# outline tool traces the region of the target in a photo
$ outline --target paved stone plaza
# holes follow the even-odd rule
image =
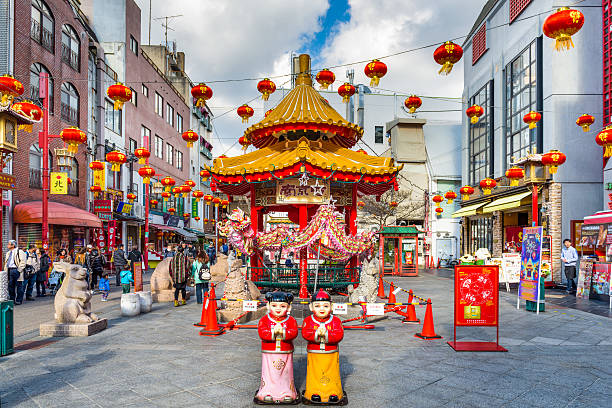
[[[340,348],[342,376],[350,407],[527,407],[601,407],[609,404],[612,391],[612,325],[609,318],[550,304],[540,316],[516,309],[516,293],[501,292],[500,328],[501,344],[509,349],[509,353],[456,353],[445,343],[452,338],[452,280],[424,272],[420,277],[393,279],[400,287],[413,289],[420,296],[432,298],[436,332],[444,336],[444,340],[424,341],[413,336],[422,326],[401,324],[399,315],[377,323],[374,331],[347,331]],[[118,292],[114,292],[110,303],[94,305],[94,311],[109,319],[109,329],[90,338],[40,338],[17,321],[19,348],[15,354],[0,359],[0,398],[2,407],[250,407],[259,383],[260,367],[259,341],[255,330],[237,330],[215,338],[201,337],[192,323],[199,321],[201,309],[192,300],[187,306],[175,308],[168,304],[154,304],[153,312],[132,319],[119,317]],[[302,389],[305,382],[305,342],[301,339],[296,342],[295,365],[296,384]],[[462,328],[460,337],[493,339],[495,329]],[[32,302],[24,307],[43,308],[43,303]],[[417,307],[417,316],[423,318],[425,308]],[[23,306],[16,311],[16,317],[26,314]],[[406,301],[406,294],[399,294],[399,301]]]

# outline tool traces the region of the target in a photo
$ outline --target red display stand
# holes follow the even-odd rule
[[[475,266],[457,265],[455,269],[455,284],[454,331],[453,341],[446,342],[456,351],[490,351],[507,352],[505,348],[499,345],[499,298],[498,294],[499,276],[499,267],[495,265]],[[457,326],[470,326],[474,327],[485,326],[496,326],[496,342],[485,342],[471,341],[457,342],[456,337]]]

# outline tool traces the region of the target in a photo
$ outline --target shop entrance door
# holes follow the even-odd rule
[[[403,237],[390,237],[384,236],[383,238],[383,256],[382,258],[384,275],[407,276],[418,276],[418,242],[417,237],[413,236]]]

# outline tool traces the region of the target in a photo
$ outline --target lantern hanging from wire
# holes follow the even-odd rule
[[[354,86],[351,84],[347,82],[344,83],[344,84],[339,87],[338,88],[338,94],[343,98],[342,101],[344,103],[348,103],[351,97],[355,94],[356,90]]]
[[[220,205],[221,201],[222,200],[218,197],[214,197],[212,201],[212,202],[216,208],[217,207]]]
[[[165,189],[165,191],[171,191],[172,187],[176,184],[175,180],[171,177],[168,176],[161,179],[160,182],[164,187]]]
[[[192,195],[196,202],[199,202],[202,197],[203,199],[204,193],[200,190],[194,190],[192,193]]]
[[[96,185],[92,185],[89,190],[91,192],[95,194],[96,193],[98,193],[102,191],[102,188],[100,186]]]
[[[541,119],[541,114],[535,111],[530,111],[530,112],[525,115],[524,114],[523,120],[525,124],[526,122],[529,126],[529,129],[533,129],[536,128],[537,124]]]
[[[203,198],[206,203],[210,205],[211,201],[212,203],[213,197],[213,196],[208,194],[203,197]]]
[[[266,78],[258,82],[257,87],[258,91],[263,94],[262,95],[262,99],[267,101],[269,97],[269,95],[275,92],[276,88],[276,87],[275,83],[268,78]]]
[[[249,140],[244,136],[240,136],[238,140],[239,144],[242,146],[242,150],[245,152],[250,144]]]
[[[572,36],[578,32],[582,27],[584,23],[584,15],[579,11],[567,7],[560,8],[554,13],[547,17],[543,25],[543,32],[546,36],[555,40],[555,50],[558,51],[568,50],[574,46],[572,39]]]
[[[484,110],[481,106],[477,105],[473,105],[466,109],[466,114],[470,119],[471,124],[476,124],[479,120],[480,116],[484,115]]]
[[[204,107],[207,100],[209,100],[213,95],[212,89],[203,83],[201,83],[191,88],[191,93],[195,100],[195,105],[200,108]]]
[[[11,106],[11,110],[18,115],[27,119],[32,122],[39,122],[42,118],[43,112],[41,108],[37,105],[28,100],[15,103]],[[17,129],[23,129],[30,134],[32,131],[32,124],[21,124]]]
[[[14,98],[18,97],[22,95],[24,91],[24,87],[22,83],[10,75],[2,75],[0,78],[0,110],[4,110],[8,109],[13,102]]]
[[[491,194],[491,190],[496,187],[497,183],[494,179],[488,177],[482,180],[481,180],[479,184],[481,189],[482,189],[483,195],[489,195]]]
[[[176,211],[176,209],[172,207],[171,207],[167,210],[170,214],[174,215],[174,214]]]
[[[445,199],[444,198],[442,195],[437,194],[433,196],[432,201],[435,203],[437,207],[439,207],[441,202]]]
[[[558,150],[550,150],[550,151],[542,155],[542,165],[549,166],[549,170],[550,174],[555,174],[559,166],[563,164],[566,160],[566,155]]]
[[[150,179],[155,176],[155,170],[151,167],[147,165],[146,165],[139,168],[138,173],[143,179],[143,183],[145,184],[149,184],[150,183]]]
[[[474,194],[475,191],[473,187],[468,185],[466,185],[460,188],[460,193],[462,196],[462,200],[469,200],[470,196],[470,195]]]
[[[187,179],[189,180],[186,180],[184,184],[192,188],[193,188],[197,185],[196,184],[193,180]]]
[[[582,114],[576,121],[577,126],[581,126],[584,132],[588,132],[590,130],[590,126],[595,122],[595,118],[591,115],[587,114]]]
[[[134,193],[128,193],[126,196],[129,202],[129,203],[133,203],[134,201],[137,197]]]
[[[125,163],[126,163],[127,159],[126,155],[123,153],[115,150],[110,152],[106,154],[106,161],[110,163],[111,163],[111,171],[118,172],[121,170],[121,165]]]
[[[171,193],[165,191],[161,193],[161,197],[163,198],[163,201],[169,201],[167,200],[171,197]]]
[[[371,79],[370,84],[371,87],[375,87],[379,85],[380,78],[382,78],[387,72],[387,65],[384,63],[376,59],[374,59],[365,66],[364,72],[367,77]]]
[[[510,181],[510,186],[518,186],[520,181],[520,179],[524,178],[525,174],[525,172],[523,168],[515,166],[514,166],[510,168],[505,172],[506,179],[507,177]]]
[[[200,217],[198,216],[196,216],[192,218],[195,220],[198,221],[200,220]]]
[[[147,149],[142,147],[134,150],[134,156],[138,158],[138,163],[141,164],[145,164],[147,159],[150,157],[150,151]]]
[[[243,106],[238,107],[237,112],[237,113],[242,119],[242,123],[248,123],[248,119],[253,116],[254,112],[253,108],[246,104],[241,105]]]
[[[612,157],[612,124],[600,132],[598,134],[595,139],[596,143],[604,148],[603,154],[603,158],[606,159]]]
[[[457,195],[453,190],[446,192],[444,197],[447,199],[447,203],[450,204],[452,204],[455,199],[457,198]]]
[[[150,200],[150,205],[154,207],[156,207],[159,202],[157,201],[159,200],[153,199]]]
[[[132,97],[132,90],[128,87],[119,82],[107,88],[107,95],[110,99],[114,101],[114,110],[122,110],[124,103],[130,101]]]
[[[197,133],[190,129],[182,133],[182,139],[187,142],[187,147],[191,148],[195,142],[199,141],[199,137]]]
[[[192,190],[192,187],[188,185],[184,184],[178,187],[181,189],[182,197],[184,198],[188,197]]]
[[[182,194],[182,190],[180,186],[176,186],[178,187],[173,187],[171,191],[175,198],[177,198]]]
[[[229,204],[229,200],[226,199],[222,199],[220,205],[221,203],[222,208],[226,209]]]
[[[76,127],[70,127],[64,129],[60,132],[60,136],[63,142],[67,144],[69,151],[76,154],[78,150],[79,145],[87,142],[87,136],[85,132]]]
[[[437,216],[441,216],[444,210],[442,207],[438,207],[434,209],[436,210],[435,211]]]
[[[204,169],[200,171],[200,176],[203,182],[206,182],[210,176],[210,171],[206,169]]]
[[[328,69],[324,69],[320,71],[319,71],[316,76],[316,81],[320,84],[320,88],[323,89],[327,89],[329,85],[333,84],[335,80],[335,74],[331,71]]]
[[[414,114],[418,108],[422,105],[422,101],[421,98],[415,95],[410,95],[404,102],[404,106],[408,109],[409,113]]]
[[[460,61],[462,57],[463,53],[463,49],[459,45],[454,43],[450,41],[446,41],[446,42],[437,48],[434,52],[433,56],[435,61],[442,66],[438,73],[442,75],[448,75],[452,71],[453,65]]]

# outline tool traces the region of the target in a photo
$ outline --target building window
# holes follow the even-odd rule
[[[167,104],[167,113],[166,118],[167,122],[170,126],[174,127],[174,108],[169,104]]]
[[[181,151],[177,151],[176,154],[176,165],[177,169],[182,170],[183,170],[183,154]]]
[[[147,86],[143,84],[142,85],[142,90],[143,96],[147,97],[147,99],[149,95],[149,91]]]
[[[382,126],[375,126],[375,131],[374,140],[376,144],[382,144],[384,140],[384,127]]]
[[[32,0],[31,19],[31,38],[53,53],[54,51],[54,19],[48,7],[44,1],[40,0]]]
[[[156,91],[155,93],[155,113],[156,113],[161,117],[163,117],[163,97],[159,94]]]
[[[181,133],[183,132],[183,117],[179,114],[177,112],[176,123],[176,127],[178,132]]]
[[[155,137],[155,156],[163,159],[163,139],[157,135]]]
[[[72,165],[70,169],[68,169],[67,177],[71,178],[72,183],[68,184],[67,191],[68,195],[75,196],[79,196],[79,164],[77,158],[72,158]]]
[[[511,162],[513,157],[518,158],[527,155],[537,144],[537,129],[529,129],[527,124],[523,122],[523,116],[532,110],[536,110],[537,95],[536,84],[537,63],[536,58],[536,40],[506,67],[506,132],[507,164]]]
[[[54,93],[53,91],[54,87],[54,83],[53,79],[50,74],[49,70],[43,65],[39,63],[33,63],[30,68],[30,98],[34,101],[38,101],[42,107],[42,99],[39,98],[39,82],[41,73],[45,73],[49,75],[49,113],[52,115],[54,111]]]
[[[478,31],[477,31],[472,40],[472,64],[474,65],[487,50],[486,41],[486,21]]]
[[[130,36],[130,50],[136,55],[138,55],[138,43],[136,39],[131,35]]]
[[[492,172],[492,165],[491,161],[492,157],[492,125],[493,121],[492,102],[492,89],[493,83],[489,82],[476,93],[470,100],[470,106],[477,105],[483,107],[484,113],[476,124],[469,124],[469,136],[470,140],[469,144],[470,160],[470,184],[476,184],[486,177],[490,176]]]
[[[110,130],[119,135],[121,135],[122,129],[122,111],[114,109],[114,102],[105,99],[105,127]]]
[[[492,254],[493,250],[492,244],[493,242],[493,225],[492,218],[480,218],[470,221],[470,252],[472,253],[481,248],[487,248]]]
[[[42,189],[42,151],[40,148],[38,142],[32,144],[29,150],[29,187],[31,188]],[[49,151],[49,170],[52,171],[53,167],[53,155]]]
[[[76,89],[72,84],[68,82],[64,82],[61,87],[61,118],[66,122],[74,126],[79,126],[79,97],[78,93]]]
[[[80,68],[80,43],[78,35],[74,29],[71,25],[64,24],[62,31],[62,60],[74,69],[78,71]]]
[[[130,88],[132,92],[131,95],[131,101],[130,101],[136,108],[137,104],[137,92],[132,88]]]
[[[144,126],[141,126],[141,146],[145,147],[145,148],[149,149],[150,145],[150,142],[151,130]]]
[[[138,145],[137,141],[131,138],[129,138],[129,152],[133,154],[138,147]]]
[[[173,165],[174,163],[174,149],[172,145],[168,144],[167,143],[166,159],[168,164]]]
[[[530,4],[531,0],[510,0],[509,9],[509,20],[511,24],[522,12],[526,7]]]

